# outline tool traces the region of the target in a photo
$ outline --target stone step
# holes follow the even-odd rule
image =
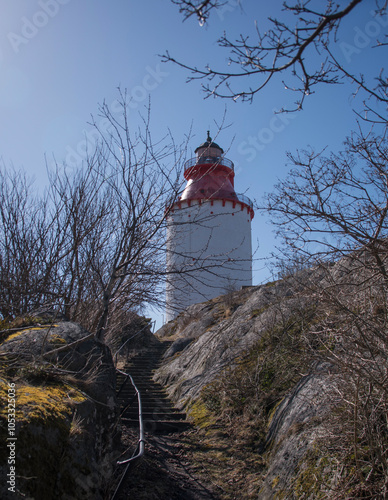
[[[142,405],[162,405],[167,406],[174,407],[170,400],[168,398],[157,393],[140,393]],[[120,403],[126,405],[130,403],[135,406],[137,403],[137,395],[130,395],[123,397],[120,395],[119,399]]]
[[[161,357],[166,350],[171,344],[171,342],[164,342],[158,346],[150,349],[147,353],[143,353],[129,360],[127,366],[122,370],[130,374],[134,382],[140,393],[142,404],[142,413],[145,432],[162,433],[179,432],[187,429],[192,426],[187,422],[185,413],[175,408],[172,404],[163,386],[153,380],[153,373],[156,368],[161,365]],[[121,419],[124,424],[133,427],[138,427],[138,412],[137,395],[130,381],[123,386],[125,376],[118,374],[117,379],[117,387],[120,392],[118,396],[122,413]]]
[[[186,421],[173,420],[175,421],[167,420],[144,420],[143,424],[145,432],[158,434],[159,433],[167,433],[182,432],[191,428],[191,424]],[[139,424],[138,420],[122,418],[122,421],[127,425],[131,427],[138,428]]]
[[[142,383],[136,383],[135,381],[137,389],[141,392],[141,391],[148,392],[152,392],[156,394],[159,394],[163,396],[167,397],[167,393],[166,393],[165,389],[160,386],[153,386],[152,384]],[[135,392],[133,389],[132,391],[128,391],[128,394]],[[124,391],[125,387],[123,390]]]
[[[163,391],[156,389],[151,388],[153,387],[138,387],[139,390],[142,398],[155,398],[160,400],[167,399],[169,399],[168,398],[167,394]],[[119,399],[132,399],[133,396],[135,396],[135,391],[128,391],[122,390],[119,396]]]
[[[133,377],[133,380],[136,386],[151,386],[165,391],[165,389],[161,384],[153,382],[152,380],[145,380],[141,378],[143,377],[136,377],[138,378]],[[132,388],[134,391],[133,386],[129,379],[123,387],[123,389],[129,387],[127,388]],[[116,387],[121,388],[123,384],[117,384]]]
[[[163,420],[173,421],[180,420],[178,421],[186,420],[186,415],[182,413],[166,412],[161,412],[158,410],[151,411],[147,411],[143,410],[142,412],[143,420],[156,420],[154,421]],[[122,414],[122,418],[123,417],[136,420],[138,419],[138,412],[133,410],[127,410]]]
[[[151,399],[145,400],[147,399],[142,398],[141,400],[142,406],[143,409],[150,408],[157,408],[163,410],[167,410],[171,412],[182,412],[181,410],[174,407],[169,400]],[[128,401],[128,403],[121,404],[122,409],[128,405],[130,401]],[[137,408],[137,402],[135,401],[130,405]]]
[[[164,415],[168,414],[173,416],[173,420],[179,417],[179,419],[186,418],[185,412],[177,411],[176,412],[175,408],[168,408],[167,406],[163,407],[157,406],[142,406],[142,411],[144,415],[147,413],[154,415]],[[128,406],[130,407],[123,407],[122,410],[126,415],[129,413],[136,416],[139,414],[138,407]]]
[[[166,411],[178,413],[184,413],[178,409],[174,408],[169,400],[159,400],[161,399],[146,400],[142,399],[141,401],[143,410],[149,408],[155,408],[162,411]],[[124,408],[128,406],[131,401],[127,402],[123,401],[120,407]],[[138,408],[137,400],[132,402],[131,407],[133,408]]]
[[[156,360],[148,359],[137,358],[139,359],[133,359],[125,365],[128,367],[135,367],[139,368],[144,367],[148,367],[152,366],[153,367],[160,363]]]
[[[143,382],[139,379],[138,381],[134,380],[136,386],[139,390],[141,389],[145,389],[152,388],[157,392],[161,392],[166,393],[166,391],[164,387],[158,384],[155,384],[151,382],[147,382],[147,381]],[[135,391],[131,383],[128,383],[122,387],[122,391],[127,389],[129,393],[130,391],[135,392]]]
[[[169,399],[161,396],[160,394],[153,393],[141,394],[141,400],[143,405],[146,404],[150,405],[152,404],[156,405],[161,404],[173,406]],[[119,398],[120,403],[126,405],[130,403],[133,405],[137,405],[137,395],[130,395],[121,397],[121,394]]]

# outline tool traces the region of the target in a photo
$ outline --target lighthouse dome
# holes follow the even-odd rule
[[[207,140],[202,144],[195,149],[197,159],[202,159],[207,158],[216,160],[220,159],[224,152],[222,148],[217,144],[213,142],[210,136],[210,132],[207,130]]]
[[[207,131],[207,140],[202,144],[196,148],[195,153],[199,152],[200,149],[202,153],[203,150],[207,150],[210,148],[218,149],[220,153],[219,155],[223,154],[224,152],[222,148],[217,144],[213,142],[210,136],[210,131]]]

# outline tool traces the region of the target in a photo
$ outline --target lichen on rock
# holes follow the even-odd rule
[[[116,461],[115,438],[117,419],[117,410],[115,396],[115,371],[109,349],[77,324],[63,321],[58,323],[22,329],[7,336],[0,346],[0,355],[3,362],[0,372],[0,399],[1,438],[5,443],[7,424],[7,392],[10,383],[15,386],[16,455],[16,489],[18,493],[12,494],[12,499],[25,497],[42,500],[55,498],[80,499],[102,499],[107,482],[110,478]],[[0,473],[5,477],[8,469],[6,452],[0,455]],[[1,498],[8,498],[7,483],[3,482],[0,491]]]

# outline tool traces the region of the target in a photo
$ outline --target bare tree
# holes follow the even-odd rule
[[[283,244],[283,255],[288,255],[291,261],[302,261],[304,266],[319,267],[323,270],[323,278],[319,283],[311,284],[311,288],[328,304],[329,310],[340,311],[346,321],[335,326],[339,331],[348,328],[346,337],[355,346],[359,345],[360,360],[366,350],[382,354],[388,347],[385,343],[385,321],[381,323],[388,310],[387,248],[388,242],[388,147],[387,139],[370,135],[366,136],[360,135],[349,138],[345,152],[327,157],[310,151],[289,156],[294,167],[286,178],[278,183],[273,192],[267,195],[263,209],[267,210]]]
[[[93,119],[93,124],[100,134],[100,141],[95,151],[89,156],[82,182],[86,182],[86,188],[80,191],[78,184],[74,193],[82,193],[82,200],[77,206],[80,210],[75,211],[72,205],[76,197],[71,196],[68,211],[72,219],[70,236],[73,250],[67,263],[71,270],[70,276],[78,282],[73,291],[69,286],[67,291],[76,296],[67,298],[68,307],[73,307],[74,315],[90,316],[90,303],[95,309],[94,319],[89,326],[102,339],[111,318],[125,310],[129,311],[146,303],[159,305],[164,302],[162,288],[165,264],[164,235],[167,210],[177,195],[181,150],[173,142],[153,144],[149,124],[150,114],[143,120],[143,129],[134,134],[130,133],[127,109],[128,100],[125,93],[121,93],[122,114],[117,118],[104,102],[99,112],[109,125],[109,132],[99,130],[97,122]],[[82,236],[76,232],[82,219],[88,229]]]
[[[0,212],[0,309],[2,316],[10,318],[50,307],[64,313],[68,318],[79,322],[103,339],[110,322],[115,325],[114,317],[139,307],[144,303],[161,305],[164,301],[163,284],[165,269],[165,220],[179,190],[181,157],[185,148],[181,148],[168,136],[154,144],[151,137],[149,112],[137,132],[131,133],[127,110],[128,100],[125,92],[120,92],[121,114],[113,113],[104,102],[99,110],[109,127],[103,131],[98,129],[97,121],[92,121],[99,133],[99,143],[89,153],[85,162],[75,171],[58,165],[55,172],[51,172],[49,186],[43,196],[36,195],[23,174],[2,169],[0,173],[2,202]]]
[[[283,243],[283,255],[289,256],[290,262],[296,261],[317,269],[316,273],[300,272],[299,278],[303,284],[304,292],[315,298],[320,307],[316,323],[306,337],[314,355],[337,368],[340,409],[333,414],[323,445],[345,465],[338,475],[337,498],[346,498],[350,495],[373,495],[384,490],[388,475],[388,458],[386,453],[388,442],[385,424],[388,409],[387,369],[388,341],[388,282],[387,278],[388,222],[388,145],[385,137],[360,134],[349,137],[344,152],[326,157],[312,150],[288,156],[294,167],[286,178],[278,183],[273,192],[266,196],[266,207]]]
[[[55,230],[58,224],[58,213],[50,211],[47,193],[39,198],[33,192],[31,182],[27,179],[26,175],[11,168],[7,170],[3,164],[0,170],[0,194],[1,198],[0,211],[0,312],[4,318],[17,316],[33,310],[49,301],[55,299],[56,292],[51,286],[55,278],[61,253],[61,246],[58,240],[59,235]]]
[[[342,24],[361,3],[365,4],[368,0],[349,0],[345,6],[331,1],[319,2],[314,6],[310,0],[299,0],[292,3],[283,3],[284,17],[269,17],[272,27],[262,33],[258,22],[254,40],[242,33],[238,39],[232,41],[225,32],[218,40],[218,45],[230,53],[226,69],[218,69],[208,65],[202,69],[177,60],[167,52],[162,57],[163,62],[172,62],[188,70],[193,74],[187,80],[208,80],[202,86],[207,98],[211,96],[252,102],[254,96],[278,76],[283,75],[283,87],[298,94],[294,107],[285,111],[301,110],[306,97],[314,92],[316,86],[320,84],[338,84],[345,78],[356,84],[357,88],[365,91],[367,97],[373,97],[384,103],[388,103],[387,90],[387,80],[382,70],[376,79],[366,77],[361,73],[349,73],[338,60],[332,48],[340,35]],[[180,8],[186,19],[192,15],[196,15],[202,24],[207,20],[212,10],[221,9],[226,2],[173,0]],[[383,52],[387,45],[386,35],[376,33],[375,42],[370,44],[378,51],[377,57],[383,58]],[[375,15],[379,18],[387,13],[387,2],[383,0],[376,0],[374,8]],[[295,16],[295,24],[290,23],[288,14]],[[257,3],[258,12],[261,6]]]
[[[327,157],[312,150],[289,154],[288,157],[293,167],[286,178],[278,182],[273,192],[266,197],[266,207],[276,226],[278,234],[292,252],[298,252],[304,259],[334,260],[353,251],[357,248],[367,248],[374,257],[382,275],[386,276],[385,264],[381,259],[382,247],[388,234],[388,174],[387,167],[388,151],[386,138],[369,133],[367,136],[354,134],[347,141],[345,151],[339,154],[332,154]]]

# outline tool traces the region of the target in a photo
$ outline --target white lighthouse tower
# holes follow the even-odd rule
[[[190,305],[208,300],[233,290],[252,284],[252,264],[251,221],[254,215],[251,201],[245,196],[236,194],[234,187],[234,163],[223,156],[224,152],[220,146],[213,142],[208,132],[207,140],[195,150],[196,156],[185,163],[184,177],[188,182],[178,201],[172,206],[168,217],[167,234],[167,265],[166,310],[167,321],[171,320],[181,311]]]

